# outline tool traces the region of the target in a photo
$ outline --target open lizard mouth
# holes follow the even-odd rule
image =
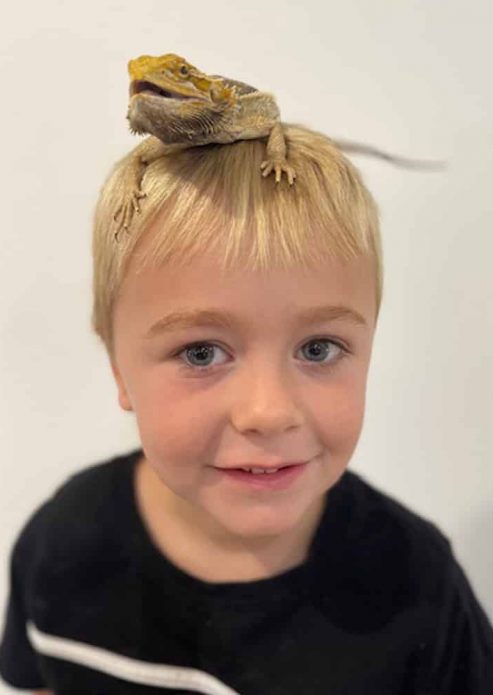
[[[179,99],[184,99],[191,98],[181,94],[169,91],[162,88],[150,82],[142,80],[136,80],[131,83],[130,90],[130,97],[140,93],[145,92],[150,92],[166,98]]]

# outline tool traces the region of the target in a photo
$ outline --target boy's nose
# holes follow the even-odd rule
[[[300,426],[304,423],[304,418],[298,395],[294,386],[285,375],[279,371],[263,369],[261,373],[251,374],[242,383],[233,395],[232,418],[237,429],[242,431],[251,430],[270,432],[280,432]]]

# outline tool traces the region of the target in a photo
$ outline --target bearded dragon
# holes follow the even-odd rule
[[[140,213],[139,200],[146,195],[141,188],[145,168],[153,161],[175,150],[213,143],[230,143],[234,141],[267,137],[266,158],[261,164],[261,174],[265,177],[274,172],[277,184],[281,181],[282,173],[286,174],[289,185],[293,185],[297,174],[287,160],[287,149],[278,107],[273,95],[242,82],[218,75],[207,75],[178,55],[166,54],[158,57],[144,55],[129,61],[128,70],[130,81],[127,117],[132,133],[150,135],[132,151],[123,186],[123,202],[115,212],[114,219],[118,225],[115,240],[122,228],[128,231],[134,212]],[[346,151],[377,156],[403,167],[434,168],[441,163],[421,162],[390,155],[368,145],[349,141],[333,140],[335,145]]]

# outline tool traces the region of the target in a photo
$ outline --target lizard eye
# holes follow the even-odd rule
[[[189,70],[188,72],[188,68],[184,65],[181,65],[179,71],[182,76],[188,76]]]

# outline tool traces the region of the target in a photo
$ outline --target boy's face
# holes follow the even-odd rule
[[[114,311],[115,358],[112,363],[122,409],[135,411],[145,458],[162,482],[163,499],[169,500],[195,527],[224,539],[278,536],[297,527],[322,501],[323,495],[343,474],[356,446],[363,425],[366,383],[375,326],[375,283],[373,263],[367,257],[347,262],[325,261],[317,269],[249,273],[242,270],[221,273],[212,253],[181,268],[171,265],[136,275],[132,263]],[[303,471],[286,489],[255,488],[237,481],[217,468],[276,462],[308,462]],[[237,326],[203,325],[157,329],[156,324],[172,312],[205,310],[231,313]],[[357,323],[348,316],[334,320],[300,321],[297,314],[326,305],[344,307],[358,313],[364,323]]]

